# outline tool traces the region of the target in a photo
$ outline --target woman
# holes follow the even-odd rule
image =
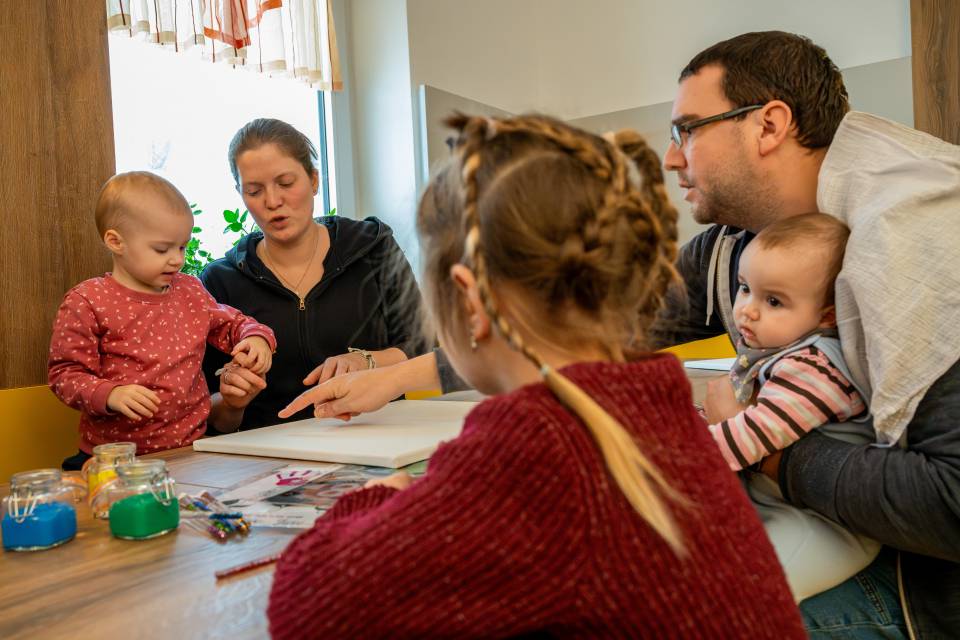
[[[275,330],[278,345],[268,383],[243,367],[228,366],[217,383],[215,374],[227,359],[209,349],[204,363],[209,386],[221,392],[213,394],[210,425],[221,433],[279,423],[277,412],[307,384],[313,384],[342,373],[391,365],[423,352],[423,341],[418,327],[420,298],[412,272],[388,226],[374,218],[358,221],[329,215],[314,220],[314,200],[319,184],[315,149],[307,137],[283,121],[257,118],[239,130],[229,145],[228,160],[244,204],[261,230],[244,237],[225,257],[208,265],[200,279],[216,300],[239,309]],[[300,419],[311,415],[305,412],[287,418]]]

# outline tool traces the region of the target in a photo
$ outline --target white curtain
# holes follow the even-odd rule
[[[323,90],[341,90],[342,83],[330,0],[106,0],[108,28],[113,32],[142,37],[149,42],[178,51],[200,51],[204,58],[271,75],[294,77]]]

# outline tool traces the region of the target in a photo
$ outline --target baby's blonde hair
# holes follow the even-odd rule
[[[426,291],[436,318],[458,317],[457,295],[448,275],[453,264],[464,263],[474,270],[481,299],[498,332],[540,369],[550,390],[581,418],[594,437],[613,478],[637,512],[679,555],[685,552],[682,535],[664,498],[685,505],[685,501],[640,449],[625,428],[584,391],[547,364],[498,310],[492,291],[493,282],[517,284],[526,298],[544,311],[537,330],[542,337],[562,337],[568,343],[593,344],[605,350],[614,359],[622,359],[625,345],[637,345],[661,303],[667,287],[675,279],[676,213],[666,195],[658,157],[635,132],[618,132],[611,142],[547,117],[534,115],[494,120],[457,114],[446,123],[460,133],[455,157],[433,180],[422,198],[418,214],[418,227],[423,253]]]
[[[178,189],[169,181],[155,174],[144,171],[133,171],[115,175],[105,183],[99,194],[95,210],[95,220],[101,239],[108,230],[129,227],[130,220],[145,213],[140,199],[144,193],[151,193],[163,199],[172,209],[182,211],[188,215],[192,214],[189,203]]]

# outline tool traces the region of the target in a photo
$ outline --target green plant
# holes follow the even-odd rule
[[[206,250],[202,248],[201,240],[195,235],[203,231],[200,227],[195,225],[192,230],[192,236],[185,249],[185,257],[181,272],[198,277],[205,267],[216,259]],[[224,235],[238,234],[230,246],[235,246],[243,238],[251,233],[259,230],[256,224],[251,220],[248,226],[249,211],[245,210],[241,213],[239,207],[233,210],[225,209],[222,213],[223,219],[227,223],[223,230]],[[195,204],[190,204],[191,212],[195,217],[203,213]],[[324,214],[328,216],[336,215],[336,207]]]
[[[202,241],[195,235],[202,231],[201,227],[195,225],[192,230],[192,236],[185,249],[185,257],[181,272],[191,275],[198,276],[208,264],[212,262],[215,258],[210,252],[202,248]],[[224,220],[227,224],[223,231],[225,235],[238,234],[232,243],[233,247],[245,236],[258,230],[256,224],[252,222],[247,227],[246,222],[250,213],[244,209],[242,214],[238,208],[233,210],[223,210],[222,215]],[[197,216],[203,213],[195,204],[190,204],[192,215]]]
[[[192,236],[185,248],[184,263],[180,271],[190,275],[199,276],[205,266],[210,263],[213,259],[209,252],[201,248],[201,240],[195,235],[203,230],[195,224],[192,229]],[[196,204],[190,204],[192,214],[196,217],[202,213],[202,210],[198,209]]]
[[[224,234],[231,232],[241,234],[233,241],[232,246],[234,246],[245,236],[258,230],[256,224],[251,222],[248,229],[245,225],[249,212],[245,209],[241,215],[239,208],[233,210],[224,210],[222,215],[227,224],[224,230]]]

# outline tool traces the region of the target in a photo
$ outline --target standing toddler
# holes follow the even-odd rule
[[[63,462],[65,468],[77,468],[89,457],[94,445],[118,441],[134,441],[140,454],[189,445],[204,433],[211,400],[201,369],[206,343],[233,355],[236,363],[263,375],[270,368],[275,342],[272,330],[233,308],[215,302],[196,278],[180,273],[193,225],[192,211],[182,194],[169,181],[148,172],[129,172],[112,177],[100,191],[95,214],[98,231],[113,260],[112,272],[80,283],[65,295],[54,324],[48,363],[48,378],[51,389],[64,403],[80,411],[80,454]]]

